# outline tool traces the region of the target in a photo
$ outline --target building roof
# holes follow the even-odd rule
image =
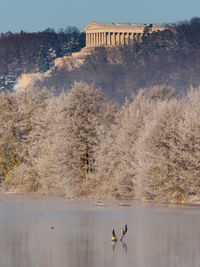
[[[144,29],[145,27],[151,25],[149,24],[145,24],[129,23],[111,23],[97,22],[93,21],[93,23],[86,27],[85,30],[88,30],[96,28],[120,28],[131,28],[129,29],[135,28],[139,28]],[[152,24],[153,27],[158,28],[166,28],[166,24]]]

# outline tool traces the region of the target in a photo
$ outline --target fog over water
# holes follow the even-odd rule
[[[42,267],[46,266],[51,267],[96,267],[109,266],[124,267],[128,266],[149,267],[171,267],[176,266],[187,267],[200,266],[200,207],[152,204],[144,204],[132,201],[131,206],[126,207],[122,207],[117,203],[106,202],[104,206],[96,206],[94,201],[71,201],[62,199],[48,198],[4,197],[0,197],[0,266],[9,267]],[[120,242],[121,232],[121,227],[128,224],[128,231],[122,242]],[[115,228],[118,241],[114,244],[110,243],[112,228]]]

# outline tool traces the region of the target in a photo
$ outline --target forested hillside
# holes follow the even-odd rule
[[[53,66],[54,59],[58,57],[62,57],[66,55],[70,55],[72,52],[78,51],[85,46],[85,33],[80,33],[76,27],[68,27],[65,31],[61,29],[58,33],[51,29],[48,29],[42,32],[32,33],[21,32],[19,33],[13,33],[9,32],[4,34],[0,34],[0,90],[12,90],[16,80],[22,73],[43,72],[47,71],[51,67]]]
[[[120,103],[124,102],[125,97],[129,97],[140,88],[144,88],[151,87],[155,85],[164,85],[174,87],[180,94],[184,93],[190,86],[197,87],[200,83],[200,18],[193,18],[191,21],[180,23],[161,32],[155,32],[151,33],[151,28],[146,29],[141,42],[137,42],[134,46],[130,46],[111,48],[96,48],[92,53],[86,57],[85,62],[80,68],[69,71],[63,68],[52,73],[51,77],[45,79],[42,86],[64,88],[69,89],[74,81],[84,81],[88,83],[92,83],[102,88],[103,92],[111,98],[117,99]]]
[[[41,87],[53,88],[59,91],[65,89],[70,89],[75,81],[82,81],[102,88],[103,92],[110,98],[122,103],[126,97],[130,98],[131,94],[141,88],[151,87],[155,85],[161,85],[172,86],[181,94],[192,86],[197,87],[200,82],[199,74],[200,68],[200,18],[194,18],[189,21],[183,22],[172,26],[164,31],[158,32],[151,32],[151,27],[147,26],[143,35],[142,41],[136,43],[132,46],[105,48],[96,48],[91,53],[85,57],[85,62],[79,68],[75,68],[71,70],[67,68],[54,68],[54,60],[58,57],[69,55],[74,51],[78,51],[85,46],[85,34],[78,32],[76,28],[73,28],[57,33],[50,29],[43,32],[35,33],[26,33],[22,32],[17,34],[8,33],[0,36],[0,78],[1,90],[12,89],[15,81],[22,73],[44,72],[51,69],[51,74],[46,76],[35,85]]]

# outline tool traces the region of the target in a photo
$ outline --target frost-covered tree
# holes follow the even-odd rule
[[[186,100],[184,102],[184,108],[182,112],[183,119],[179,121],[179,126],[181,150],[181,154],[182,162],[180,174],[182,178],[185,182],[185,186],[184,191],[189,201],[198,200],[200,199],[200,178],[199,174],[200,170],[200,90],[191,89],[188,93]]]
[[[27,191],[37,191],[40,185],[35,162],[40,154],[40,146],[44,139],[48,130],[48,120],[46,120],[47,100],[50,96],[49,92],[45,89],[33,88],[28,88],[28,89],[16,92],[14,96],[18,107],[18,124],[17,124],[20,137],[20,148],[21,146],[20,155],[22,160],[22,164],[17,168],[13,170],[15,178],[15,183],[22,187]]]
[[[61,94],[57,99],[55,105],[54,136],[49,136],[49,143],[52,143],[52,137],[54,142],[52,146],[53,152],[49,158],[49,165],[56,167],[52,171],[52,173],[56,179],[58,179],[65,189],[67,195],[70,196],[90,193],[90,188],[95,188],[96,184],[96,181],[94,177],[95,169],[95,151],[99,144],[100,138],[99,138],[102,126],[106,127],[112,119],[114,115],[114,110],[116,110],[116,105],[111,102],[106,100],[99,89],[94,89],[94,87],[83,83],[75,83],[70,92]]]
[[[34,160],[37,156],[39,149],[39,141],[45,137],[46,123],[44,119],[45,101],[48,94],[46,90],[30,88],[30,89],[20,91],[8,95],[6,94],[1,94],[0,109],[0,160],[1,180],[1,184],[8,190],[21,186],[25,188],[29,191],[36,191],[39,184],[36,174]]]
[[[101,147],[98,154],[98,160],[97,162],[99,179],[102,180],[102,190],[105,190],[105,194],[113,197],[120,198],[126,197],[131,198],[136,197],[138,188],[137,183],[136,168],[137,164],[136,157],[136,144],[139,137],[144,128],[144,124],[145,119],[156,107],[159,102],[174,96],[175,92],[173,88],[162,86],[156,86],[150,89],[140,90],[137,95],[133,96],[133,101],[130,103],[126,103],[117,114],[116,120],[107,135],[101,143]]]
[[[138,180],[140,185],[141,195],[147,198],[161,200],[177,200],[181,198],[181,193],[184,189],[185,183],[179,172],[182,161],[181,158],[181,149],[180,145],[178,123],[181,118],[181,105],[175,100],[165,101],[159,104],[155,110],[146,119],[144,130],[137,142],[136,154],[137,156],[137,172]]]
[[[0,96],[0,172],[1,184],[3,183],[7,186],[14,186],[13,178],[12,173],[12,169],[16,166],[20,166],[21,162],[19,143],[19,133],[17,125],[18,121],[17,113],[18,113],[16,102],[14,97],[10,94],[1,93]]]
[[[199,136],[200,124],[199,120],[200,112],[200,104],[199,106],[200,95],[199,91],[191,90],[186,98],[180,100],[166,101],[160,104],[149,117],[147,117],[144,130],[137,143],[137,171],[138,179],[140,182],[141,196],[152,199],[162,201],[189,202],[199,199],[200,195],[200,181],[199,177],[200,159],[200,134]]]

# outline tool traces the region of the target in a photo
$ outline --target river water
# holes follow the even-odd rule
[[[71,201],[62,199],[50,198],[4,197],[0,198],[0,267],[7,267],[109,267],[113,266],[118,267],[127,267],[131,266],[138,267],[200,267],[200,207],[151,204],[144,204],[136,202],[132,202],[130,206],[119,206],[119,203],[106,202],[104,206],[97,206],[93,201]],[[126,223],[128,226],[128,231],[122,242],[120,242],[121,233],[121,229]],[[119,240],[113,245],[110,240],[113,227]]]

